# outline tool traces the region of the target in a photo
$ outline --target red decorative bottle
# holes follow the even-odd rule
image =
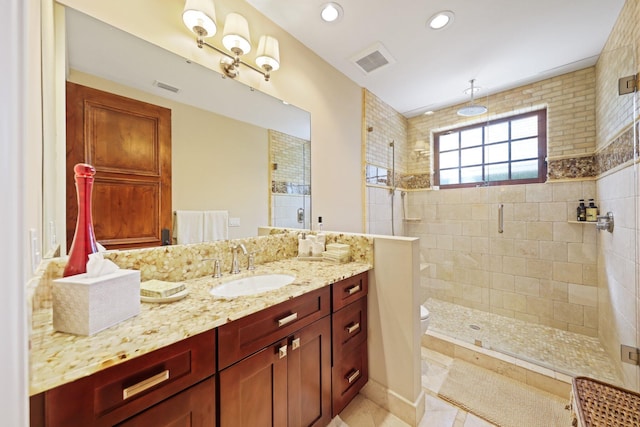
[[[95,172],[95,168],[89,164],[79,163],[74,166],[76,188],[77,194],[78,211],[76,227],[74,237],[70,248],[69,259],[63,273],[64,277],[85,273],[89,254],[94,253],[98,251],[92,222],[92,213],[91,198]]]

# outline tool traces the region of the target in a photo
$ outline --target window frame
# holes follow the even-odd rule
[[[542,183],[546,182],[547,176],[547,108],[537,110],[518,114],[502,118],[449,129],[445,131],[437,132],[433,132],[433,165],[434,169],[433,178],[433,185],[442,189],[475,187],[489,185],[513,185],[535,183]],[[485,178],[485,166],[492,164],[490,163],[485,163],[485,147],[490,144],[485,145],[486,127],[491,125],[495,125],[500,123],[513,121],[534,116],[538,117],[538,155],[537,159],[538,163],[538,176],[534,178],[499,180],[487,181]],[[440,159],[440,136],[450,134],[454,132],[460,134],[464,131],[481,128],[482,130],[482,144],[475,147],[482,147],[482,163],[478,165],[482,167],[482,181],[453,184],[440,185],[440,169],[439,165]],[[508,144],[509,154],[511,151],[511,144],[521,139],[511,139],[511,134],[509,134]],[[514,161],[510,158],[507,162],[509,165],[509,174],[511,174],[511,165]],[[462,150],[459,141],[457,150],[459,157]],[[457,170],[461,170],[460,162],[459,160]]]

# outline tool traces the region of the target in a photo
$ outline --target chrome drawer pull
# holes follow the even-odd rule
[[[278,320],[278,326],[281,327],[293,321],[297,320],[297,312]]]
[[[164,370],[164,371],[129,387],[123,389],[123,401],[150,388],[167,380],[168,380],[170,375],[169,370]]]
[[[356,323],[346,327],[346,331],[350,334],[360,329],[360,323]]]
[[[346,292],[350,295],[351,295],[357,292],[361,291],[361,284],[360,286],[359,284],[346,289],[345,288],[345,292]]]
[[[292,340],[291,344],[292,350],[295,350],[299,348],[300,346],[300,338],[296,338]]]
[[[347,379],[349,384],[353,383],[354,381],[358,379],[360,375],[360,371],[359,370],[355,370],[355,372],[349,376],[348,377]]]
[[[283,346],[281,346],[278,351],[279,351],[279,358],[281,359],[287,356],[287,346],[285,345]]]

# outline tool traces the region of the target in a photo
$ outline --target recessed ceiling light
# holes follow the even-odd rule
[[[448,11],[441,11],[435,14],[428,20],[428,24],[431,29],[438,30],[443,29],[451,25],[454,19],[454,12],[446,10]]]
[[[430,110],[427,111],[422,114],[427,115],[433,115],[434,113],[434,111]]]
[[[339,4],[334,2],[324,4],[321,8],[321,17],[323,21],[333,23],[337,22],[342,19],[343,13],[343,9]]]

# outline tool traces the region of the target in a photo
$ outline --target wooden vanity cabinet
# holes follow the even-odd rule
[[[356,395],[368,380],[367,318],[368,273],[366,272],[336,283],[332,287],[332,352],[333,361],[332,374],[332,416],[338,415]]]
[[[331,339],[330,288],[326,287],[285,302],[219,327],[219,354],[220,366],[219,411],[221,427],[260,426],[325,426],[331,421]],[[232,355],[244,357],[234,363]]]
[[[211,330],[85,377],[44,392],[31,398],[32,427],[142,426],[174,426],[215,427],[215,380],[216,330]]]

